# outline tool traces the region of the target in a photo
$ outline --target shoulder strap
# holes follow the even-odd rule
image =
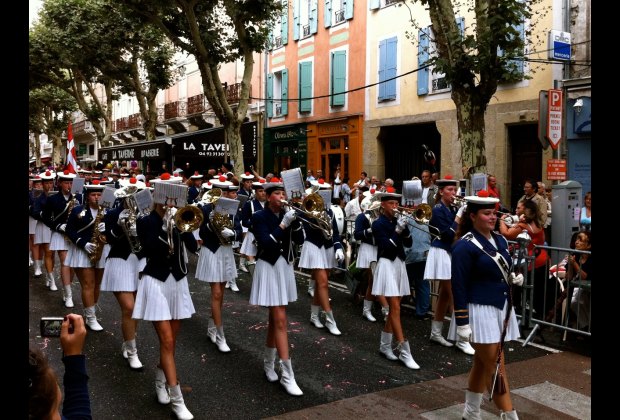
[[[491,256],[483,247],[480,243],[471,232],[469,232],[461,238],[469,241],[474,244],[492,259],[496,263],[503,275],[506,282],[508,282],[509,272],[509,268],[507,263],[504,258],[499,251],[494,255],[496,256]]]

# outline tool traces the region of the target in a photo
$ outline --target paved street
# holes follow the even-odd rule
[[[197,419],[218,418],[251,419],[283,415],[287,418],[345,417],[356,418],[406,417],[411,418],[460,418],[467,373],[471,365],[471,358],[456,350],[429,343],[430,321],[415,320],[410,309],[402,312],[404,330],[411,344],[414,359],[421,367],[420,371],[407,369],[401,362],[390,362],[378,355],[381,322],[371,323],[362,318],[360,305],[355,303],[346,289],[335,280],[330,292],[334,314],[343,336],[336,337],[309,324],[310,298],[307,294],[307,277],[298,275],[299,300],[288,307],[291,356],[297,382],[305,394],[301,397],[290,397],[279,383],[267,383],[262,368],[262,356],[266,332],[267,309],[248,305],[251,282],[249,275],[242,273],[238,281],[241,291],[236,294],[227,290],[225,295],[224,326],[231,353],[221,354],[206,336],[210,299],[209,285],[190,277],[190,288],[197,312],[192,318],[183,322],[177,348],[177,368],[187,406]],[[140,322],[137,341],[140,359],[146,367],[140,372],[130,371],[121,355],[120,310],[112,293],[101,293],[99,318],[106,331],[99,333],[89,332],[85,346],[93,415],[94,419],[133,418],[167,419],[172,417],[170,407],[157,404],[153,384],[155,368],[158,358],[158,343],[153,327],[147,322]],[[507,344],[508,372],[520,418],[589,418],[577,411],[562,411],[534,399],[538,395],[562,391],[566,387],[587,399],[587,409],[589,413],[590,379],[589,370],[590,358],[567,352],[557,354],[531,345],[524,348],[517,341]],[[42,347],[55,367],[62,373],[61,352],[58,339],[44,339],[39,336],[38,321],[41,316],[61,316],[69,312],[62,304],[60,291],[51,292],[46,289],[43,277],[34,280],[30,269],[30,344]],[[72,311],[83,313],[77,280],[73,287],[76,306]],[[546,382],[560,389],[527,388]],[[483,408],[497,417],[498,412],[492,404],[486,403]],[[561,379],[562,368],[579,377]],[[190,273],[194,271],[196,257],[190,257]]]

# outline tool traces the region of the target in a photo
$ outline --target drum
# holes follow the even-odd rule
[[[342,237],[344,233],[345,225],[345,217],[344,210],[338,205],[331,205],[331,209],[334,215],[338,229],[339,235]]]

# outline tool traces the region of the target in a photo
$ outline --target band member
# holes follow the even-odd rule
[[[53,253],[50,251],[49,246],[51,239],[51,229],[45,224],[43,216],[43,211],[49,198],[53,193],[54,180],[56,175],[52,171],[47,171],[39,175],[42,180],[42,187],[43,191],[33,203],[30,214],[33,218],[37,220],[37,224],[35,230],[34,244],[39,246],[40,255],[44,256],[45,268],[47,272],[46,281],[46,287],[53,291],[57,290],[53,274],[54,268],[54,262]],[[39,260],[35,260],[35,269],[34,276],[38,277],[42,275],[41,268],[43,261]]]
[[[42,260],[40,256],[40,246],[34,242],[37,222],[37,219],[33,215],[35,201],[42,192],[42,179],[37,174],[32,180],[32,188],[29,192],[29,245],[30,253],[29,266],[34,265],[34,276],[37,277],[41,275],[41,270]]]
[[[52,232],[49,248],[51,253],[57,250],[61,266],[60,272],[63,288],[62,297],[65,307],[70,308],[74,307],[72,296],[71,282],[73,275],[71,268],[67,263],[66,259],[69,249],[72,245],[71,240],[65,234],[69,216],[73,208],[81,203],[82,199],[81,194],[75,197],[71,192],[72,183],[76,175],[66,170],[58,175],[58,180],[59,192],[49,197],[43,211],[43,219]],[[54,283],[54,279],[50,278],[50,286]],[[55,284],[49,290],[56,290]]]
[[[304,394],[296,383],[289,354],[286,307],[288,303],[298,300],[293,265],[295,257],[292,243],[301,244],[303,240],[303,233],[300,222],[296,220],[296,212],[292,209],[285,213],[281,201],[285,196],[283,184],[276,182],[264,184],[267,197],[266,207],[254,213],[252,217],[252,229],[258,245],[258,259],[254,273],[249,302],[253,305],[267,306],[269,310],[269,318],[264,358],[264,369],[268,381],[273,382],[279,380],[275,368],[275,361],[278,354],[281,361],[281,375],[280,382],[288,393],[295,396]],[[257,194],[262,188],[256,190]]]
[[[390,360],[401,360],[409,369],[419,369],[420,367],[413,359],[408,341],[404,335],[400,318],[400,302],[403,296],[410,294],[407,272],[406,272],[404,247],[411,247],[412,241],[410,232],[404,216],[396,217],[395,211],[399,204],[401,195],[393,192],[393,187],[388,187],[388,192],[378,193],[375,199],[381,199],[381,214],[372,224],[372,233],[377,244],[378,252],[378,259],[374,274],[374,282],[371,294],[378,296],[385,296],[389,306],[389,313],[383,331],[381,332],[380,353]],[[398,358],[392,351],[392,341],[393,336],[397,342]]]
[[[230,352],[224,333],[222,316],[223,298],[226,282],[235,280],[237,276],[236,265],[231,242],[241,237],[241,224],[239,218],[224,213],[224,217],[229,219],[232,228],[223,227],[212,221],[212,218],[219,220],[215,215],[214,204],[210,203],[202,207],[204,218],[199,234],[202,241],[196,269],[196,279],[209,282],[211,290],[211,316],[208,323],[208,336],[221,352]],[[212,182],[214,188],[219,188],[222,192],[222,197],[229,198],[231,194],[236,197],[236,189],[231,193],[228,188],[233,187],[232,182],[226,180],[222,175],[218,180]]]
[[[340,262],[344,261],[344,253],[333,212],[329,209],[321,209],[326,213],[324,229],[316,226],[317,220],[310,220],[307,216],[301,217],[305,234],[306,235],[299,260],[299,268],[311,269],[311,279],[315,281],[315,291],[312,301],[310,322],[317,328],[327,327],[330,333],[334,335],[342,335],[336,324],[329,300],[328,272]],[[311,181],[311,185],[324,189],[331,189],[331,186],[322,179]],[[320,308],[324,311],[326,318],[325,326],[321,321],[319,317]],[[325,231],[331,229],[331,236]]]
[[[188,204],[197,203],[202,187],[203,179],[203,175],[196,171],[195,170],[194,175],[190,176],[191,184],[188,189],[188,193],[187,202]]]
[[[137,219],[137,233],[146,258],[146,265],[141,274],[132,318],[152,321],[159,340],[160,356],[157,368],[155,384],[157,399],[160,404],[172,404],[172,409],[178,419],[193,419],[194,417],[185,405],[177,375],[175,356],[176,343],[182,319],[190,318],[195,312],[187,280],[186,249],[190,252],[196,252],[198,247],[192,232],[181,232],[174,226],[173,211],[169,211],[166,205],[156,203],[149,215]],[[163,173],[157,182],[181,183],[182,177],[171,177],[169,173]],[[169,223],[173,224],[169,237]],[[172,248],[168,242],[172,241]]]
[[[360,244],[357,255],[356,268],[364,270],[364,275],[367,280],[367,287],[363,304],[363,311],[362,315],[371,322],[377,321],[372,314],[372,307],[375,297],[372,293],[373,281],[373,273],[376,267],[378,250],[375,239],[372,233],[371,224],[379,217],[381,204],[379,200],[372,202],[367,209],[356,217],[355,222],[354,239],[360,241]],[[389,306],[385,296],[377,296],[376,298],[382,306],[382,312],[385,318],[389,312]]]
[[[121,310],[121,329],[123,337],[123,342],[121,350],[123,356],[128,362],[130,369],[140,370],[143,366],[137,355],[136,339],[137,320],[132,318],[139,281],[139,273],[144,268],[146,261],[142,244],[138,238],[136,224],[138,216],[138,212],[131,200],[131,195],[147,187],[144,183],[136,180],[136,178],[131,178],[127,181],[121,181],[121,188],[115,191],[115,197],[121,200],[121,205],[112,209],[106,213],[103,220],[106,226],[105,233],[110,249],[105,263],[105,267],[100,290],[113,292]]]
[[[253,193],[254,199],[248,200],[244,205],[242,211],[242,216],[241,221],[243,229],[246,230],[240,251],[241,253],[241,258],[246,257],[246,261],[243,267],[242,271],[247,271],[246,265],[252,265],[256,264],[255,257],[257,254],[257,247],[255,243],[255,238],[252,227],[252,218],[253,214],[263,209],[265,206],[267,198],[264,187],[265,183],[264,179],[262,179],[257,182],[252,182]],[[241,195],[241,189],[239,193]]]
[[[99,323],[96,316],[95,306],[99,299],[101,283],[105,264],[105,258],[103,258],[103,248],[106,241],[105,236],[105,224],[102,220],[106,209],[98,204],[104,187],[95,179],[93,183],[85,186],[85,204],[75,206],[70,214],[65,231],[75,246],[69,248],[66,261],[75,271],[81,286],[81,295],[84,308],[84,315],[86,326],[94,331],[102,331],[103,327]]]
[[[243,245],[246,241],[249,225],[252,220],[247,220],[246,225],[243,222],[247,215],[244,215],[242,210],[242,226],[243,238],[240,251],[239,266],[239,271],[248,272],[246,265],[249,261],[254,261],[255,253],[251,256],[243,252]],[[237,194],[247,196],[247,200],[243,206],[254,199],[253,183],[254,177],[250,172],[246,172],[240,176],[241,184]],[[255,247],[249,250],[255,252]],[[251,212],[247,218],[251,219]],[[261,202],[265,202],[264,196]],[[262,207],[258,208],[262,210]]]
[[[457,239],[452,250],[452,280],[454,299],[454,315],[450,326],[449,337],[472,342],[475,349],[473,365],[470,371],[466,393],[465,408],[462,417],[466,419],[481,419],[480,405],[484,391],[491,388],[493,402],[501,410],[501,419],[518,419],[517,413],[513,408],[506,375],[502,347],[504,342],[519,338],[518,322],[511,302],[511,283],[518,284],[515,280],[514,273],[509,273],[511,260],[506,239],[493,231],[497,218],[494,205],[500,200],[488,196],[487,191],[480,191],[478,196],[466,196],[467,206],[457,233]],[[499,373],[495,379],[501,381],[506,387],[502,390],[493,388],[492,380],[499,363]]]
[[[424,275],[425,280],[439,280],[439,295],[436,305],[431,331],[430,340],[447,347],[454,346],[442,336],[443,320],[452,302],[451,267],[451,250],[455,232],[465,207],[457,208],[454,204],[454,199],[457,189],[458,181],[448,175],[443,179],[436,180],[438,190],[429,224],[435,227],[440,236],[433,239],[428,255]],[[467,341],[457,340],[456,347],[468,355],[473,355],[475,351]]]

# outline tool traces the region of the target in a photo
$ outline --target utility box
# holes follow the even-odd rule
[[[579,230],[579,220],[582,203],[581,199],[582,195],[582,185],[576,181],[568,180],[552,186],[552,200],[551,247],[569,248],[572,235]]]

